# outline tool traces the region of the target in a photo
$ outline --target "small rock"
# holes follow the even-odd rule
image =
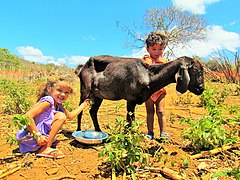
[[[46,172],[49,176],[52,175],[58,174],[57,173],[59,170],[59,168],[50,168],[52,169],[48,169]]]
[[[90,169],[84,168],[86,169],[82,168],[79,170],[83,173],[89,173],[90,171]]]
[[[208,166],[205,162],[201,162],[198,166],[198,169],[201,170],[205,170]]]

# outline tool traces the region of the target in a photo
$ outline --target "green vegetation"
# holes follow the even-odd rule
[[[4,48],[0,48],[0,63],[1,69],[12,70],[19,69],[22,65],[21,61],[19,60],[21,59],[11,54],[10,53],[8,49]]]
[[[215,173],[212,177],[212,179],[217,179],[215,178],[223,176],[226,177],[231,177],[237,180],[239,180],[240,178],[240,168],[238,167],[228,170],[226,170],[224,171]]]
[[[223,103],[225,99],[229,94],[229,90],[225,88],[221,91],[214,89],[210,88],[207,86],[204,92],[201,96],[201,105],[207,109],[207,115],[203,116],[199,121],[195,122],[189,118],[185,118],[181,119],[181,123],[185,122],[189,124],[191,128],[182,130],[182,137],[191,141],[191,144],[195,151],[198,152],[202,150],[208,150],[212,149],[216,147],[220,147],[226,144],[231,144],[237,142],[238,138],[237,136],[238,130],[239,120],[238,111],[234,110],[229,110],[233,114],[237,115],[231,119],[223,114],[223,107],[224,109]],[[232,126],[230,133],[224,126]]]
[[[231,90],[228,87],[226,83],[224,86],[224,89],[220,91],[220,90],[215,88],[211,88],[207,85],[206,84],[205,89],[203,93],[200,97],[200,105],[208,109],[210,109],[214,108],[218,105],[223,103],[228,95],[229,95]]]
[[[17,114],[13,117],[13,121],[14,129],[17,130],[21,129],[24,126],[26,126],[30,124],[30,120],[29,117],[18,114]],[[17,139],[16,138],[14,134],[14,136],[12,135],[8,135],[6,141],[7,142],[11,143],[10,144],[10,146],[17,143]],[[9,128],[11,128],[11,124],[9,124]]]
[[[26,112],[29,109],[32,102],[29,100],[29,96],[34,93],[34,89],[31,88],[30,84],[28,84],[22,81],[18,82],[8,80],[4,79],[0,79],[0,86],[1,92],[3,92],[5,96],[5,103],[3,103],[1,108],[3,109],[4,113],[9,114],[22,114]]]
[[[144,155],[143,147],[139,146],[139,143],[143,141],[143,134],[141,134],[138,130],[140,124],[136,121],[133,122],[132,126],[129,127],[129,124],[123,119],[117,116],[116,121],[116,127],[111,130],[111,134],[109,138],[108,137],[108,142],[102,151],[99,155],[101,157],[107,157],[107,162],[111,167],[114,171],[122,171],[125,173],[130,173],[132,178],[132,179],[136,179],[135,172],[134,164],[135,162],[144,163],[146,162],[146,155]]]

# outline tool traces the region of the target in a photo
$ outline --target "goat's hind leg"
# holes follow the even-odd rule
[[[81,121],[83,112],[80,112],[82,113],[78,114],[78,122],[77,131],[81,131]]]
[[[83,85],[81,88],[81,95],[80,99],[79,106],[88,98],[89,98],[89,93],[85,93],[88,92]],[[81,122],[83,111],[79,113],[78,116],[78,122],[77,131],[81,131]]]
[[[83,111],[81,111],[78,115],[77,120],[78,118],[77,131],[81,131],[81,122]],[[86,98],[82,98],[82,96],[80,99],[79,106],[83,103]]]
[[[90,110],[90,114],[95,128],[95,130],[100,132],[101,131],[98,121],[97,114],[100,106],[103,100],[104,99],[96,98],[96,96],[93,100],[92,105]]]
[[[127,103],[127,117],[126,118],[129,124],[130,127],[132,125],[132,121],[136,120],[135,119],[135,111],[136,103],[128,102]]]

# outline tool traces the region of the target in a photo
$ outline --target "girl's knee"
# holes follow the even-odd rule
[[[54,121],[62,121],[60,122],[65,123],[67,119],[66,115],[64,113],[60,112],[54,115]]]

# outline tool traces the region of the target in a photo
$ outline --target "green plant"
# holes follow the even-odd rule
[[[15,116],[14,114],[13,121],[14,128],[15,130],[18,129],[16,130],[22,129],[23,126],[26,126],[30,124],[30,120],[29,117],[18,114],[16,114]],[[11,144],[10,145],[10,146],[17,143],[16,137],[14,136],[8,135],[6,138],[6,142]],[[11,124],[9,124],[8,128],[11,128]]]
[[[208,109],[211,109],[215,107],[216,105],[221,104],[225,101],[226,97],[230,94],[230,91],[228,87],[226,85],[222,91],[215,89],[211,88],[208,86],[206,86],[204,91],[200,97],[200,105]]]
[[[223,176],[228,177],[232,177],[237,180],[240,180],[240,168],[238,167],[234,168],[230,170],[227,170],[220,172],[215,173],[211,178],[212,179],[216,179],[218,177]]]
[[[164,152],[164,149],[161,147],[159,147],[154,153],[153,160],[159,162],[162,160],[162,156]]]
[[[30,120],[29,117],[18,114],[14,116],[13,119],[13,123],[14,127],[17,127],[15,128],[20,129],[24,126],[26,126],[30,124]]]
[[[192,100],[193,94],[188,92],[188,93],[183,94],[176,99],[175,102],[176,105],[188,105],[192,103]]]
[[[214,97],[215,92],[212,88],[211,90],[208,86],[206,86],[203,93],[201,94],[200,99],[200,105],[203,107],[209,107],[214,106],[218,103],[216,103],[216,99]]]
[[[3,105],[4,113],[9,114],[22,114],[26,112],[29,109],[32,102],[29,99],[29,95],[33,94],[34,90],[30,88],[30,85],[25,82],[22,81],[18,82],[13,81],[4,79],[0,79],[0,88],[4,94],[5,96],[5,104]]]
[[[172,161],[171,164],[172,167],[174,167],[176,163],[175,161]]]
[[[238,84],[237,84],[235,92],[237,96],[240,95],[240,83]]]
[[[124,171],[122,172],[131,174],[132,179],[136,179],[135,173],[134,170],[134,163],[137,162],[143,163],[146,162],[146,158],[143,152],[143,148],[139,146],[139,143],[143,140],[144,136],[144,135],[139,132],[138,133],[139,126],[139,122],[134,121],[130,127],[129,123],[125,120],[117,116],[116,121],[116,127],[111,130],[111,134],[108,139],[108,144],[107,144],[99,155],[101,157],[107,157],[107,162],[111,167],[114,173],[114,171]]]
[[[14,67],[14,69],[17,69],[22,66],[22,65],[20,61],[20,57],[19,59],[17,56],[10,54],[9,50],[5,48],[0,48],[0,61],[1,59],[0,63],[1,69],[12,69],[9,67]]]
[[[237,114],[240,108],[240,107],[236,105],[232,105],[228,107],[229,112],[232,116],[233,115]]]
[[[63,103],[63,104],[65,108],[69,110],[70,111],[74,110],[74,108],[71,101],[67,100]]]
[[[189,139],[191,142],[193,147],[196,151],[200,151],[202,148],[207,150],[212,149],[215,147],[220,147],[225,144],[232,143],[237,141],[237,125],[239,124],[239,120],[236,119],[240,116],[237,116],[234,118],[227,121],[227,116],[223,115],[223,108],[224,104],[223,103],[226,98],[229,94],[229,88],[225,86],[222,91],[210,88],[208,85],[200,98],[202,106],[206,108],[208,114],[204,116],[200,120],[196,122],[188,118],[187,119],[183,118],[180,122],[184,122],[189,124],[191,128],[183,130],[181,134],[184,139]],[[232,116],[238,112],[236,108],[232,107],[229,112]],[[225,125],[233,125],[230,132],[226,130]]]
[[[117,114],[122,106],[123,108],[124,104],[122,103],[118,104],[115,106],[115,111]]]
[[[226,117],[222,115],[222,113],[221,106],[217,106],[209,111],[209,115],[205,116],[201,119],[199,121],[195,122],[188,118],[186,119],[181,119],[180,123],[184,122],[189,124],[191,128],[185,129],[181,132],[181,136],[185,139],[189,139],[194,149],[198,152],[202,149],[206,149],[207,150],[212,149],[215,147],[220,147],[225,144],[232,143],[237,141],[237,136],[234,136],[235,131],[230,132],[225,129],[224,126],[226,123],[225,121]]]
[[[183,162],[183,166],[186,168],[190,167],[189,166],[189,162],[187,158],[186,157],[182,157]]]

